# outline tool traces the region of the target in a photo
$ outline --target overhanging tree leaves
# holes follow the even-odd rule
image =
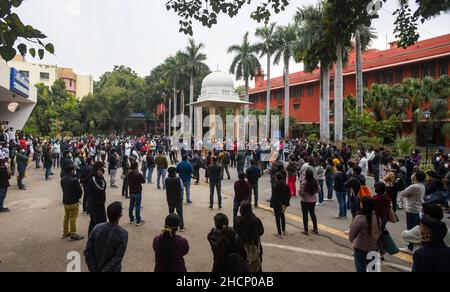
[[[25,25],[17,14],[11,11],[14,8],[18,8],[23,2],[23,0],[0,0],[0,56],[6,61],[12,60],[16,56],[17,51],[24,57],[28,52],[32,57],[36,57],[36,48],[38,48],[38,55],[42,60],[46,51],[51,54],[54,54],[54,46],[50,43],[44,43],[43,40],[47,38],[42,32],[34,28],[30,25]]]

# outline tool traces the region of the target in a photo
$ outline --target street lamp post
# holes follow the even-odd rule
[[[428,166],[429,156],[429,122],[431,115],[431,111],[427,109],[424,113],[426,120],[427,124],[426,129],[426,162]]]

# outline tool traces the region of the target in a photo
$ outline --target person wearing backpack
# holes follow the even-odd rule
[[[262,272],[263,252],[261,241],[261,237],[264,233],[264,227],[260,219],[253,214],[251,203],[245,200],[241,205],[240,210],[241,215],[237,217],[234,226],[234,230],[242,241],[246,252],[246,259],[247,267],[249,272]]]
[[[212,271],[213,273],[236,272],[246,272],[248,271],[245,259],[247,259],[247,255],[243,244],[239,237],[236,234],[233,229],[229,228],[229,221],[227,215],[220,213],[214,217],[214,223],[215,227],[211,230],[207,237],[208,241],[210,244],[213,255],[213,266]]]
[[[275,217],[278,234],[276,235],[279,237],[286,235],[286,229],[285,212],[286,208],[290,205],[291,192],[288,186],[285,181],[283,176],[280,172],[275,175],[276,183],[272,190],[272,194],[270,203],[270,207],[273,208],[274,213]]]
[[[349,200],[350,204],[350,208],[352,215],[353,220],[356,216],[359,209],[359,197],[358,197],[361,186],[365,186],[366,185],[366,181],[365,177],[361,174],[362,170],[359,166],[354,166],[352,176],[344,185],[346,189],[350,190],[350,196]]]

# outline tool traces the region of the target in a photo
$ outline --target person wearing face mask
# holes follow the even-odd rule
[[[103,163],[98,161],[94,164],[93,169],[93,175],[88,184],[90,199],[90,204],[91,209],[89,231],[89,236],[96,225],[106,222],[106,213],[105,208],[106,196],[106,192],[107,184],[104,178],[105,171]]]
[[[413,266],[412,271],[417,273],[432,272],[450,272],[450,247],[447,246],[443,240],[448,231],[446,225],[441,221],[430,216],[426,215],[420,222],[420,228],[422,239],[422,247],[413,254]]]
[[[422,247],[422,237],[420,227],[418,224],[417,226],[410,230],[403,231],[402,236],[403,240],[409,244],[413,244],[413,251],[416,251]],[[442,221],[444,217],[443,211],[441,207],[431,203],[422,203],[422,209],[420,215],[421,220],[425,216],[429,216],[440,221]],[[450,234],[448,231],[443,241],[450,247]],[[401,248],[400,250],[406,253],[413,253],[407,248]]]

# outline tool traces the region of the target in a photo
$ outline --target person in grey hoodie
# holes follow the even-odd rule
[[[413,176],[414,185],[413,184],[400,193],[400,197],[404,198],[404,201],[406,214],[407,230],[410,230],[419,225],[420,221],[419,215],[424,199],[426,189],[424,183],[426,178],[426,174],[422,171],[418,170]],[[410,243],[408,247],[412,251],[413,247]]]

